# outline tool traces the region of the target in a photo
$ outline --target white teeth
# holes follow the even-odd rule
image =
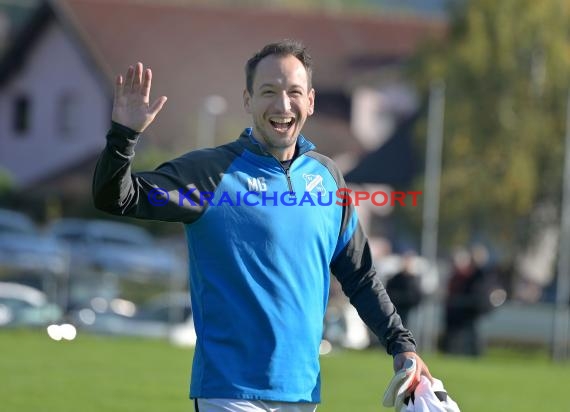
[[[271,118],[270,120],[273,122],[277,123],[284,124],[290,123],[293,119],[294,118]]]

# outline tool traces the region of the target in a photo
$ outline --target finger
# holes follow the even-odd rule
[[[142,63],[138,62],[135,67],[135,71],[133,80],[133,84],[132,88],[133,92],[136,92],[140,89],[142,81],[142,75],[143,67]]]
[[[420,382],[421,377],[420,379],[421,374],[419,373],[415,373],[413,378],[408,388],[407,389],[408,394],[409,394],[413,393]]]
[[[143,101],[148,104],[149,100],[150,93],[152,78],[152,72],[150,68],[147,68],[144,73],[143,81],[143,85],[141,89],[141,94],[143,97]]]
[[[428,377],[428,378],[433,384],[433,377],[430,372],[428,368],[424,364],[424,367],[422,373],[424,376]]]
[[[123,92],[130,92],[132,88],[133,79],[134,75],[134,67],[130,65],[127,71],[126,80],[124,86]]]
[[[116,103],[122,95],[123,91],[123,78],[121,74],[119,74],[116,78],[115,82],[114,95],[114,99]]]
[[[151,115],[154,117],[162,108],[166,102],[167,101],[167,97],[165,96],[161,96],[161,97],[154,101],[150,108]]]

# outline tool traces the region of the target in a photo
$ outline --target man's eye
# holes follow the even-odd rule
[[[291,91],[290,94],[294,96],[302,96],[302,92],[298,90],[293,90],[295,91]]]
[[[268,91],[263,91],[262,94],[262,96],[271,96],[275,93],[272,91],[266,90]]]

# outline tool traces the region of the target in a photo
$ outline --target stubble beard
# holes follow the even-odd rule
[[[256,122],[254,125],[254,136],[259,140],[267,150],[284,150],[291,147],[295,146],[298,138],[298,134],[290,137],[288,136],[286,137],[272,136],[264,131]]]

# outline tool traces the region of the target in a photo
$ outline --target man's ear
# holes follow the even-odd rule
[[[247,89],[244,89],[243,94],[243,101],[244,107],[247,113],[251,113],[251,97]]]
[[[308,95],[309,101],[308,114],[309,116],[313,114],[314,112],[315,95],[315,91],[314,88],[311,88]]]

